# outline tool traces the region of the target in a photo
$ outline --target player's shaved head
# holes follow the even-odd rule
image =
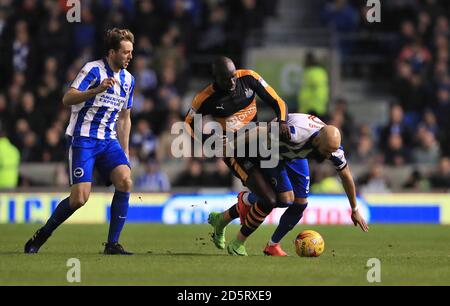
[[[214,60],[212,66],[212,70],[215,81],[219,87],[223,90],[228,91],[232,91],[235,89],[236,81],[235,75],[236,71],[236,68],[233,62],[230,58],[224,56],[220,56]]]
[[[341,135],[339,129],[332,125],[326,125],[321,129],[320,133],[322,134],[321,140],[322,144],[331,150],[335,151],[339,148],[341,141]]]
[[[235,70],[236,70],[235,66],[233,62],[230,58],[224,56],[220,56],[215,59],[212,66],[213,74],[214,76],[219,75],[227,75],[234,74]]]
[[[340,148],[341,142],[341,134],[338,128],[332,125],[325,125],[319,132],[314,142],[316,147],[320,154],[327,158],[334,152]]]

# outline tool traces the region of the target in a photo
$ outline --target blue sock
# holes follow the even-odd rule
[[[305,204],[299,204],[293,203],[284,213],[281,217],[278,226],[272,236],[271,240],[275,243],[279,243],[284,236],[291,230],[295,227],[302,217],[304,209],[307,207],[307,203]]]
[[[129,204],[130,192],[123,192],[116,190],[113,199],[112,204],[110,210],[110,224],[108,238],[108,243],[118,243],[120,235],[125,223],[127,215]]]
[[[58,205],[48,220],[46,224],[42,227],[42,231],[50,236],[54,230],[74,213],[76,209],[72,209],[69,205],[69,197],[67,197],[58,204]]]

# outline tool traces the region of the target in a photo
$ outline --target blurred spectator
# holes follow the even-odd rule
[[[359,141],[357,144],[356,150],[352,151],[351,152],[350,159],[352,163],[367,164],[372,161],[376,154],[376,149],[375,149],[373,141],[371,137],[367,135],[363,135],[359,137]]]
[[[11,120],[8,108],[6,97],[3,93],[0,92],[0,122],[3,123],[5,130],[8,126],[9,128],[9,120]]]
[[[208,25],[203,31],[200,35],[198,47],[199,51],[211,54],[218,54],[222,53],[225,47],[227,41],[226,24],[226,12],[224,8],[219,4],[215,4],[210,10],[208,18]]]
[[[450,36],[450,32],[449,21],[447,17],[439,12],[440,16],[438,16],[435,22],[435,26],[434,33],[436,35],[444,35],[448,37]]]
[[[403,185],[402,188],[406,189],[411,192],[421,192],[428,191],[430,186],[429,182],[418,169],[414,169],[411,174]]]
[[[65,146],[60,136],[62,134],[55,128],[49,128],[46,132],[45,142],[42,149],[42,162],[56,162],[64,160],[66,152]]]
[[[70,45],[70,33],[65,22],[62,22],[58,16],[52,16],[47,22],[44,27],[42,27],[38,36],[38,40],[41,50],[45,50],[45,54],[48,56],[53,56],[60,62],[64,64],[69,60],[69,55],[65,52],[66,46]],[[52,6],[56,8],[59,6]]]
[[[217,159],[214,163],[214,172],[210,173],[207,174],[207,178],[205,180],[205,187],[226,187],[230,188],[231,187],[233,182],[233,178],[231,173],[229,169],[222,159]]]
[[[318,62],[314,54],[309,51],[306,55],[304,66],[303,77],[300,90],[298,94],[298,112],[314,114],[318,116],[322,116],[327,113],[329,95],[328,72]]]
[[[84,22],[75,23],[74,28],[74,41],[73,41],[75,49],[76,54],[80,54],[84,49],[88,48],[92,48],[95,44],[95,36],[96,32],[94,16],[88,5],[82,5],[81,12],[81,20]]]
[[[17,119],[21,118],[25,120],[29,123],[31,129],[36,133],[43,133],[44,128],[45,124],[45,120],[41,112],[36,107],[35,98],[32,92],[25,92],[22,97],[22,100],[16,116]]]
[[[343,34],[353,33],[357,30],[359,22],[358,18],[359,18],[358,10],[357,10],[346,0],[335,0],[327,3],[321,13],[321,20],[323,24],[328,26],[332,30],[334,35],[337,35],[338,42],[340,51],[342,58],[346,58],[351,55],[354,47],[354,43],[350,39],[341,38],[342,33]]]
[[[384,168],[383,164],[379,162],[375,162],[369,166],[369,171],[363,174],[358,178],[356,182],[359,187],[358,188],[361,192],[374,193],[384,193],[390,191],[390,184],[387,178],[384,173]]]
[[[440,128],[441,132],[440,138],[442,146],[442,153],[447,155],[450,154],[450,119],[449,121],[450,115],[450,91],[446,89],[439,89],[437,95],[437,101],[434,107],[434,111],[437,119],[438,124]]]
[[[430,14],[425,11],[421,11],[418,13],[418,17],[417,32],[419,36],[424,38],[425,41],[427,41],[431,38],[432,34],[432,18]]]
[[[394,166],[402,166],[409,162],[410,156],[408,148],[404,145],[403,140],[400,134],[391,134],[388,141],[388,145],[385,151],[385,161],[387,165]]]
[[[136,148],[139,159],[144,162],[150,159],[156,159],[156,151],[158,144],[158,140],[156,136],[151,129],[149,122],[141,118],[136,124],[136,128],[133,132],[130,138],[130,146]]]
[[[147,93],[147,94],[155,89],[158,83],[157,77],[155,71],[149,68],[148,58],[142,55],[139,55],[134,58],[133,68],[134,66],[134,75],[136,79],[136,84],[142,92]]]
[[[7,77],[11,77],[15,72],[23,72],[27,80],[31,82],[36,71],[35,71],[37,63],[37,54],[36,49],[29,32],[29,24],[23,20],[18,20],[14,27],[14,33],[12,39],[6,43],[2,53],[3,61],[5,61],[2,71]]]
[[[348,109],[348,105],[346,99],[340,98],[335,102],[334,111],[330,114],[336,118],[337,117],[341,123],[339,127],[343,135],[345,135],[344,139],[342,140],[342,144],[344,148],[352,148],[356,146],[358,136],[356,132],[356,128],[353,117],[350,113]],[[329,122],[330,125],[334,123]]]
[[[424,112],[422,120],[418,125],[418,129],[423,128],[430,132],[437,138],[438,136],[440,131],[435,114],[429,109],[428,109]]]
[[[202,164],[199,160],[191,158],[187,163],[187,167],[184,171],[180,173],[178,177],[173,184],[173,186],[180,187],[203,187],[207,183],[205,179],[204,173],[204,169]]]
[[[136,179],[134,186],[137,191],[156,192],[166,192],[170,191],[170,182],[167,175],[161,170],[158,162],[154,160],[149,160],[146,164],[144,173]]]
[[[421,113],[423,112],[430,97],[423,81],[422,76],[418,73],[412,72],[413,69],[410,64],[402,60],[398,65],[398,75],[393,85],[393,92],[400,104],[405,114],[402,121],[410,127],[416,126],[420,118]]]
[[[164,22],[161,18],[161,12],[158,12],[153,0],[139,0],[137,6],[137,10],[136,15],[133,21],[133,27],[132,25],[133,33],[137,36],[144,36],[148,38],[155,44],[159,41],[161,33],[164,26]]]
[[[36,133],[32,131],[30,131],[24,134],[23,143],[21,150],[22,162],[36,162],[41,161],[42,152],[41,151],[41,147],[38,141]]]
[[[442,157],[440,160],[438,170],[431,174],[431,175],[429,179],[430,181],[431,187],[434,188],[442,190],[449,190],[450,188],[450,158],[448,157]]]
[[[176,71],[174,72],[178,75],[184,71],[186,65],[185,60],[181,51],[177,46],[177,40],[180,35],[180,29],[176,26],[172,25],[163,34],[161,38],[161,42],[155,49],[155,56],[154,67],[158,76],[162,75],[163,69],[169,66]]]
[[[398,59],[400,61],[405,61],[411,65],[413,72],[419,73],[426,70],[428,65],[431,63],[432,57],[431,53],[423,44],[421,38],[416,37],[414,41],[406,45],[400,52]]]
[[[397,50],[399,51],[403,49],[406,45],[409,45],[414,42],[414,41],[417,36],[416,29],[413,22],[410,20],[405,20],[401,22],[399,31],[398,35],[399,37],[397,43],[398,45]]]
[[[6,10],[2,7],[0,7],[0,46],[1,48],[1,43],[3,40],[3,35],[7,22],[7,15]]]
[[[157,150],[157,159],[162,162],[172,162],[176,161],[172,151],[172,144],[175,145],[177,144],[172,142],[179,137],[186,137],[185,142],[191,144],[191,137],[185,134],[181,135],[177,135],[175,132],[173,135],[171,130],[173,125],[177,123],[183,124],[179,115],[173,113],[168,116],[166,125],[163,132],[159,135],[159,144]],[[184,156],[188,156],[190,153],[190,148],[180,148],[176,147],[176,149],[185,150]]]
[[[430,131],[424,128],[419,128],[417,133],[417,137],[419,142],[419,146],[413,149],[412,154],[412,162],[419,164],[425,164],[434,165],[438,162],[440,155],[440,148],[439,144],[436,140],[434,134]]]
[[[321,14],[321,18],[323,22],[329,26],[334,28],[337,32],[341,32],[343,33],[348,32],[352,32],[356,30],[358,25],[358,13],[356,9],[346,0],[335,0],[329,2],[325,7]]]
[[[20,153],[18,149],[10,142],[7,136],[6,132],[2,126],[2,121],[0,121],[0,189],[11,188],[17,187],[19,175],[20,157]]]
[[[393,104],[390,109],[389,122],[387,125],[383,127],[380,133],[379,146],[382,151],[388,148],[391,135],[396,134],[400,135],[402,144],[408,146],[411,142],[411,132],[408,126],[403,123],[403,110],[401,106],[397,104]]]

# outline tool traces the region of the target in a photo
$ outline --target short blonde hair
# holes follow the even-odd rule
[[[114,28],[107,31],[106,30],[105,39],[105,51],[107,55],[111,49],[116,50],[116,51],[120,49],[120,45],[121,41],[129,41],[134,44],[134,36],[132,32],[130,30],[126,29],[124,29]]]

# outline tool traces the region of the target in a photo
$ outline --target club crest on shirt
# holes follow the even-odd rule
[[[247,98],[251,98],[254,92],[252,89],[248,88],[245,89],[245,94]]]
[[[123,89],[127,94],[129,90],[129,84],[128,83],[124,83],[123,85]]]

